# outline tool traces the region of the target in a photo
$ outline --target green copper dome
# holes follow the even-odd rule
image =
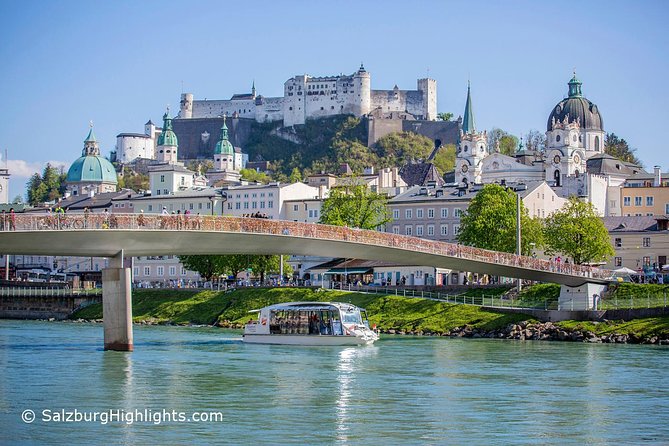
[[[112,164],[104,157],[97,155],[87,155],[79,158],[71,165],[68,171],[66,181],[69,183],[76,182],[109,183],[118,184],[116,172]]]
[[[163,128],[162,132],[159,136],[157,142],[157,146],[178,146],[178,142],[177,137],[172,128],[172,118],[169,117],[168,112],[166,112],[163,117]]]
[[[553,125],[553,121],[561,122],[568,117],[568,122],[571,123],[577,121],[580,123],[580,127],[587,130],[604,130],[603,121],[602,117],[596,105],[582,96],[581,88],[582,82],[574,75],[568,83],[569,88],[568,97],[559,102],[553,109],[548,119],[547,126],[547,130],[551,132]]]
[[[224,122],[221,131],[219,139],[215,147],[214,154],[233,155],[234,153],[234,149],[232,145],[228,139],[228,130],[224,117]]]
[[[97,183],[107,183],[118,184],[116,172],[114,166],[105,158],[100,155],[100,150],[91,125],[91,128],[87,137],[84,142],[84,148],[82,152],[82,156],[76,160],[69,168],[66,179],[68,183],[86,182]]]

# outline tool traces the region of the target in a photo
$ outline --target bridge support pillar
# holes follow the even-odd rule
[[[560,294],[558,302],[558,310],[575,310],[579,311],[588,310],[595,310],[599,309],[599,299],[608,286],[594,283],[586,283],[577,287],[570,287],[565,285],[561,285]]]
[[[131,279],[130,268],[123,268],[123,252],[111,258],[109,267],[102,270],[103,295],[104,350],[133,351],[132,305],[131,294]]]

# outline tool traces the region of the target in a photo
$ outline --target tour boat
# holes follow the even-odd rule
[[[370,344],[378,339],[378,335],[369,326],[365,310],[350,304],[333,302],[288,302],[269,306],[250,312],[258,314],[257,320],[250,320],[245,326],[243,337],[243,341],[249,343],[305,345],[359,345]]]

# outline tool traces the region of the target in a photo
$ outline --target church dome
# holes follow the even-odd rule
[[[573,78],[569,82],[569,96],[558,103],[553,109],[548,119],[547,130],[550,131],[553,129],[553,122],[562,122],[568,115],[568,122],[570,123],[578,121],[582,129],[603,131],[603,121],[597,106],[581,95],[581,83],[574,74]]]
[[[66,182],[92,182],[90,183],[103,182],[117,184],[117,177],[115,169],[112,164],[102,156],[90,155],[79,157],[70,167],[67,174]]]
[[[169,110],[164,114],[163,119],[163,128],[162,132],[159,136],[157,142],[157,146],[178,146],[178,142],[177,137],[173,130],[172,125],[172,118],[168,117]]]
[[[219,139],[215,147],[214,154],[233,155],[234,153],[234,149],[228,138],[228,130],[227,126],[225,122],[225,115],[224,120]]]
[[[82,156],[73,162],[68,171],[66,179],[67,183],[76,183],[80,182],[91,183],[108,183],[117,184],[118,181],[115,169],[111,162],[100,155],[99,147],[91,126],[88,136],[84,142],[85,146],[82,153]]]

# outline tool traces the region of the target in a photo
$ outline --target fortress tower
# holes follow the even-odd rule
[[[360,69],[353,75],[354,92],[354,96],[352,99],[352,110],[354,115],[358,116],[362,116],[370,113],[371,109],[371,80],[370,75],[361,63]]]
[[[418,91],[422,92],[423,119],[428,120],[436,120],[437,116],[437,82],[433,79],[425,78],[423,79],[418,79],[417,84]]]

